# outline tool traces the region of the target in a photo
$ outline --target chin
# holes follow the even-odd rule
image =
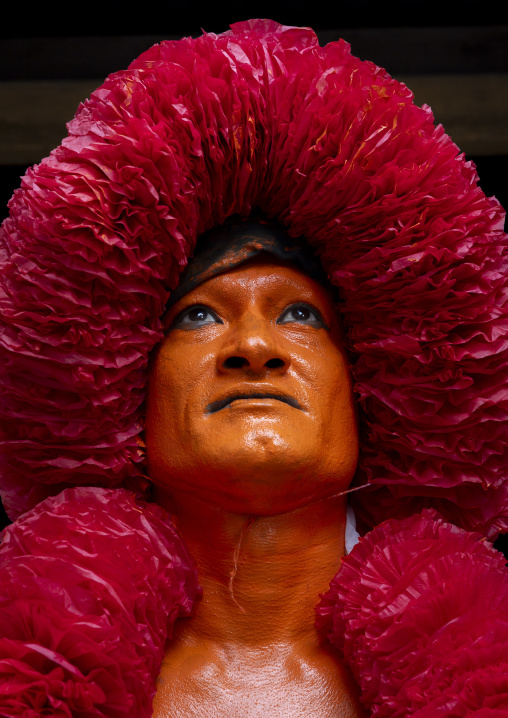
[[[151,476],[160,488],[176,497],[179,492],[198,497],[225,510],[237,513],[263,515],[276,515],[295,510],[336,495],[348,489],[356,470],[357,446],[344,441],[339,450],[331,451],[330,442],[319,433],[288,427],[281,432],[280,422],[278,426],[237,426],[234,432],[203,432],[194,434],[191,441],[178,443],[171,452],[165,446],[164,459],[157,467],[153,462]],[[336,461],[339,454],[344,460]],[[185,444],[187,451],[180,450]]]

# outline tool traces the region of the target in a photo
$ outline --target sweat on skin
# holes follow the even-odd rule
[[[346,504],[344,495],[355,472],[358,456],[358,432],[351,381],[336,308],[326,288],[294,266],[265,253],[196,286],[171,307],[164,319],[167,332],[151,365],[146,413],[147,460],[157,503],[168,509],[197,564],[204,595],[192,618],[179,621],[161,669],[153,713],[156,718],[211,715],[234,716],[362,716],[356,685],[338,655],[320,641],[315,628],[315,606],[338,569],[344,550]]]

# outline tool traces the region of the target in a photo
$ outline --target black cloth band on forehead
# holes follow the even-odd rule
[[[224,273],[262,253],[269,253],[284,262],[291,263],[304,273],[326,288],[335,298],[336,290],[330,283],[318,260],[307,243],[302,238],[292,238],[280,227],[266,223],[251,221],[238,222],[225,224],[206,233],[198,241],[195,252],[181,276],[178,287],[172,292],[168,301],[167,308],[172,306],[193,289],[213,277]]]

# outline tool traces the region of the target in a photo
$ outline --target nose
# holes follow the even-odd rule
[[[220,373],[245,372],[249,374],[258,375],[267,373],[274,374],[284,374],[288,369],[291,363],[289,351],[282,347],[276,331],[271,325],[270,321],[254,315],[248,315],[231,327],[231,332],[226,334],[223,348],[219,352],[217,358],[217,367]]]

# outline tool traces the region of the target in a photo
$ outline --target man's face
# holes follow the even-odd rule
[[[191,291],[170,309],[165,319],[167,333],[152,364],[149,378],[146,417],[147,460],[150,478],[163,490],[191,493],[233,512],[254,514],[278,514],[346,490],[354,474],[358,457],[357,426],[349,371],[333,302],[325,289],[291,265],[259,257],[211,279]]]

